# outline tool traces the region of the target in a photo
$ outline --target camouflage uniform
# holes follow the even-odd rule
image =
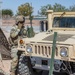
[[[24,27],[24,21],[25,23],[24,19],[25,20],[23,16],[18,16],[16,19],[16,25],[14,25],[12,29],[11,29],[9,41],[11,46],[11,55],[12,59],[11,68],[11,75],[17,75],[15,74],[16,70],[18,61],[18,54],[17,56],[18,50],[16,49],[17,47],[18,41],[18,37],[25,37],[26,35],[26,31]]]

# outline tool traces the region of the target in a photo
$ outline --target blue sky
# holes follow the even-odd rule
[[[37,15],[37,12],[41,7],[42,6],[49,4],[54,5],[56,3],[58,3],[67,7],[67,9],[70,5],[71,6],[75,4],[75,0],[2,0],[3,4],[2,2],[2,9],[12,9],[15,14],[19,5],[20,6],[22,4],[26,3],[27,2],[32,3],[32,5],[34,8],[34,15]]]

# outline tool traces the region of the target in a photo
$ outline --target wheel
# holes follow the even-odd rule
[[[35,71],[34,73],[34,71],[31,64],[30,58],[25,56],[22,54],[21,55],[19,59],[18,67],[18,71],[19,75],[37,75],[35,74],[40,75],[41,75],[42,72],[39,72],[39,73]]]

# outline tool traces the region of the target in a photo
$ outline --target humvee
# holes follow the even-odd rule
[[[19,72],[20,75],[35,75],[35,73],[40,75],[43,70],[49,70],[50,66],[51,57],[52,51],[52,46],[53,42],[54,32],[57,32],[57,36],[56,47],[54,61],[54,72],[65,72],[70,75],[74,75],[75,73],[75,12],[53,12],[53,10],[49,10],[47,11],[48,15],[48,31],[44,32],[41,32],[35,35],[34,37],[30,38],[19,38],[18,44],[18,48],[17,48],[22,54],[20,55],[19,62],[18,66]]]

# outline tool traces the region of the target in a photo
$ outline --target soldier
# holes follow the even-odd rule
[[[11,68],[11,75],[16,75],[16,71],[18,60],[18,54],[17,56],[18,50],[16,50],[18,42],[18,37],[25,37],[26,35],[26,31],[24,27],[25,18],[23,16],[19,16],[17,17],[16,18],[16,25],[14,25],[12,29],[11,29],[9,41],[11,46],[11,55],[12,59]]]
[[[24,26],[25,18],[23,16],[19,16],[17,17],[16,18],[16,25],[13,26],[11,30],[10,35],[9,41],[11,46],[13,45],[17,45],[18,41],[17,43],[19,35],[21,37],[26,37],[26,30]]]

